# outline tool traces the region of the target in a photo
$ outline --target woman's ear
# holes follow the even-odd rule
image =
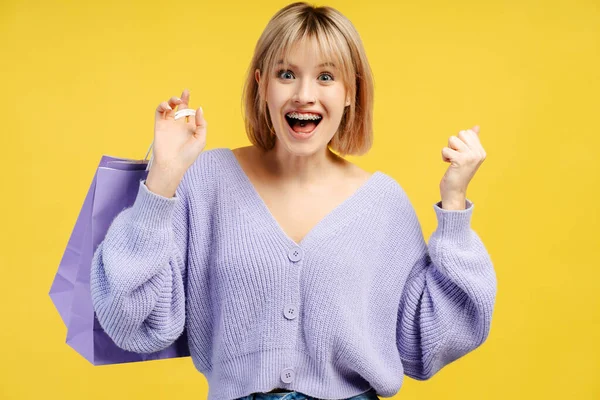
[[[264,94],[260,84],[260,71],[261,70],[257,69],[255,71],[255,79],[259,87],[258,88],[259,92],[259,96],[263,98],[264,100]],[[264,101],[266,102],[266,98]]]

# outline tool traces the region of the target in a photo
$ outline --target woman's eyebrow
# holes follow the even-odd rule
[[[329,66],[333,68],[336,68],[335,64],[331,62],[326,62],[314,67],[316,68],[320,68],[322,67]],[[298,66],[295,65],[290,63],[287,63],[290,67],[298,69]],[[279,64],[284,64],[284,60],[280,60],[276,63]]]

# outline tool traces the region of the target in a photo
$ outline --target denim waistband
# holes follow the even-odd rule
[[[269,393],[263,393],[259,392],[237,399],[238,400],[321,400],[316,398],[309,396],[300,392],[290,391],[291,392]],[[349,398],[339,400],[379,400],[375,390],[372,388],[367,391],[356,396]]]

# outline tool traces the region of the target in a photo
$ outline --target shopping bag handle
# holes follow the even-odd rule
[[[144,161],[146,161],[149,153],[153,146],[154,140],[153,140],[149,148],[148,149],[146,154],[143,160]],[[151,167],[153,159],[153,152],[149,162],[148,163],[146,169],[146,171],[149,171]]]

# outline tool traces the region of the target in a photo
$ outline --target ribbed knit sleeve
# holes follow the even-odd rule
[[[496,275],[490,257],[478,235],[471,229],[470,222],[474,206],[467,198],[465,210],[443,210],[440,202],[433,205],[439,225],[426,245],[415,211],[406,198],[403,216],[406,220],[403,224],[406,234],[415,239],[411,246],[414,250],[409,257],[412,267],[402,294],[398,315],[397,342],[405,374],[417,380],[428,380],[443,367],[472,351],[482,344],[489,334],[497,287]]]
[[[138,193],[134,204],[117,215],[111,224],[104,239],[98,246],[94,254],[91,268],[90,285],[93,303],[100,325],[119,348],[138,353],[149,353],[161,350],[169,346],[182,334],[185,324],[185,286],[187,267],[188,207],[187,188],[184,177],[173,198],[166,198],[150,191],[144,181],[140,181]]]

